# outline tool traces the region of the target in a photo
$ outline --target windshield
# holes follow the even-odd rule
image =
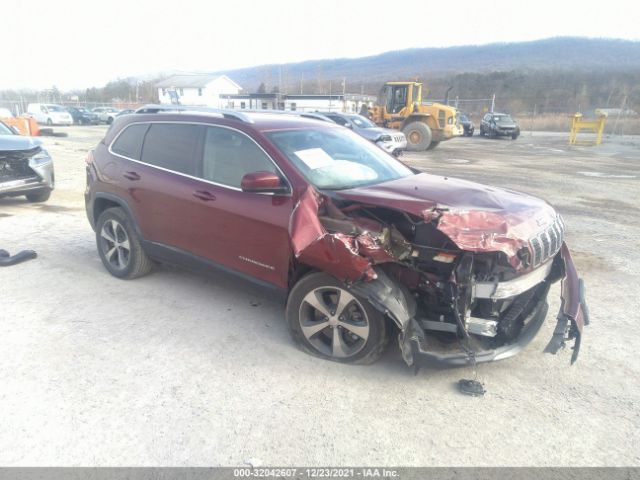
[[[354,116],[350,118],[353,124],[360,128],[373,128],[377,126],[368,119],[362,116],[358,115],[359,116]]]
[[[47,109],[51,112],[65,112],[66,110],[60,106],[54,105],[46,105]]]
[[[14,135],[14,132],[7,126],[4,123],[0,122],[0,135]]]
[[[510,115],[494,115],[493,119],[494,117],[495,122],[500,123],[514,123],[514,122]]]
[[[312,185],[320,189],[338,190],[380,183],[408,176],[413,174],[411,170],[368,141],[348,130],[335,128],[313,129],[277,131],[266,134],[282,153],[283,152]]]

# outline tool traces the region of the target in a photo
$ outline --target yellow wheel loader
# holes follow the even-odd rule
[[[386,82],[378,98],[378,104],[369,110],[370,119],[379,126],[401,130],[407,138],[407,151],[421,151],[433,149],[441,142],[463,134],[463,127],[459,123],[457,110],[453,107],[439,103],[422,103],[422,83],[408,82]]]

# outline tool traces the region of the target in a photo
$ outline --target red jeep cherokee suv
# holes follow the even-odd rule
[[[286,294],[286,322],[295,341],[309,353],[335,361],[369,363],[379,358],[389,338],[397,337],[404,360],[410,365],[433,363],[456,365],[509,358],[522,349],[539,332],[548,311],[546,299],[551,283],[562,279],[562,301],[556,328],[545,351],[556,353],[568,340],[575,340],[572,361],[576,359],[584,323],[588,322],[583,288],[564,240],[565,224],[551,206],[542,200],[519,193],[414,171],[366,140],[340,126],[286,114],[180,109],[163,113],[164,106],[116,119],[105,137],[87,157],[86,213],[96,234],[98,252],[106,269],[114,276],[129,279],[148,274],[155,262],[223,269]]]

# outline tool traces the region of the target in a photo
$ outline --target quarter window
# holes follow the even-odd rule
[[[240,188],[241,180],[245,174],[263,171],[278,173],[277,168],[265,153],[258,147],[256,143],[244,134],[220,127],[207,127],[205,137],[203,154],[202,177],[206,180],[232,187]]]
[[[112,152],[135,160],[140,160],[144,135],[148,128],[148,124],[136,124],[126,127],[125,129],[114,142],[111,148]]]
[[[145,136],[141,159],[142,162],[173,171],[190,175],[196,175],[197,171],[196,164],[196,152],[203,126],[184,124],[163,124],[157,123],[150,126]]]

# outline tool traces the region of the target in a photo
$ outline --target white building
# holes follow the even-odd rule
[[[285,110],[312,112],[315,111],[329,111],[351,113],[358,113],[363,105],[370,107],[375,103],[376,97],[368,95],[353,94],[317,95],[291,94],[285,96]]]
[[[239,94],[241,87],[228,77],[224,75],[198,74],[182,74],[180,75],[175,75],[159,82],[155,85],[158,89],[158,96],[161,104],[175,104],[199,106],[204,106],[216,108],[222,108],[226,107],[227,100],[222,99],[221,95]]]
[[[376,96],[356,94],[337,94],[333,95],[311,94],[290,94],[268,93],[245,93],[241,94],[221,94],[223,108],[260,110],[269,109],[305,112],[326,111],[358,113],[363,105],[370,107],[375,103]]]

